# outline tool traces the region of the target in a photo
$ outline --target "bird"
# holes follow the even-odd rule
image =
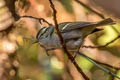
[[[101,21],[95,22],[75,21],[77,22],[67,22],[59,23],[58,26],[60,32],[66,45],[67,49],[67,50],[71,51],[75,51],[79,49],[83,43],[85,38],[90,34],[95,32],[100,30],[95,27],[101,26],[115,24],[115,22],[110,18],[108,18]],[[56,31],[55,26],[51,25],[50,26],[41,28],[37,33],[36,37],[36,41],[33,43],[38,43],[47,50],[57,49],[61,49],[62,47],[62,45],[61,45],[59,37]]]

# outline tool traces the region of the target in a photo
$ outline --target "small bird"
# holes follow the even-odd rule
[[[101,26],[112,24],[114,24],[114,21],[110,18],[108,18],[101,21],[97,22],[81,22],[83,21],[79,22],[65,22],[58,24],[60,32],[61,32],[63,38],[67,48],[70,51],[74,51],[78,50],[83,43],[85,38],[90,34],[97,31],[94,30],[97,30],[96,27]],[[51,25],[51,26],[41,28],[38,32],[36,36],[36,41],[34,42],[39,42],[40,44],[41,45],[45,47],[43,48],[50,49],[61,49],[62,47],[60,43],[60,41],[57,33],[56,32],[55,27]]]

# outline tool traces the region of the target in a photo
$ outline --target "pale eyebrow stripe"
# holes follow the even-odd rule
[[[43,35],[44,31],[46,31],[47,27],[44,27],[40,30],[39,31],[36,37],[37,38],[38,38]],[[40,34],[41,32],[41,36]]]
[[[48,27],[44,27],[46,28],[42,29],[41,33],[42,32],[43,33]]]
[[[45,32],[46,34],[46,30],[47,31],[49,27],[45,27],[41,32],[41,37]]]
[[[44,26],[43,28],[41,28],[38,32],[36,36],[36,38],[38,38],[41,31],[41,30],[45,28]]]
[[[62,29],[63,30],[68,27],[69,24],[72,24],[70,23],[66,24]]]

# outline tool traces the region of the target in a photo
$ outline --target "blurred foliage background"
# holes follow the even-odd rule
[[[37,32],[41,27],[48,26],[47,24],[43,23],[43,25],[42,25],[36,20],[28,18],[23,18],[19,19],[17,15],[22,16],[26,15],[46,19],[48,22],[53,23],[53,20],[52,11],[48,0],[0,0],[0,80],[84,80],[75,68],[73,64],[68,60],[66,55],[60,50],[50,51],[50,56],[47,56],[44,50],[38,45],[40,44],[32,44],[33,40],[24,40],[25,36],[27,38],[35,38]],[[103,19],[78,3],[73,0],[53,0],[57,11],[57,19],[59,23],[63,22],[74,21],[88,21],[93,22],[102,20]],[[80,51],[90,57],[100,62],[106,63],[115,66],[120,66],[120,41],[119,39],[114,42],[108,46],[103,48],[98,49],[98,48],[93,49],[89,48],[81,48]],[[88,36],[85,40],[84,45],[93,45],[91,46],[99,45],[103,45],[109,42],[118,36],[120,31],[120,24],[116,24],[112,26],[101,26],[99,27],[104,29],[104,30]],[[110,80],[111,76],[107,74],[103,71],[99,69],[93,64],[84,58],[80,56],[77,56],[76,61],[86,74],[86,75],[90,77],[91,80]],[[95,6],[92,6],[90,0],[80,0],[97,11],[101,13],[104,15],[103,12],[101,12],[101,8],[96,10]],[[109,13],[105,13],[105,17],[105,18],[109,17],[113,17],[107,14]],[[120,72],[119,70],[115,73],[119,76],[120,76]],[[111,12],[111,14],[113,13],[115,12]]]

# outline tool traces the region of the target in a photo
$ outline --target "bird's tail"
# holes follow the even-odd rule
[[[95,26],[101,26],[108,25],[115,24],[115,20],[114,22],[111,18],[106,18],[108,19],[105,19],[101,21],[96,23]]]

